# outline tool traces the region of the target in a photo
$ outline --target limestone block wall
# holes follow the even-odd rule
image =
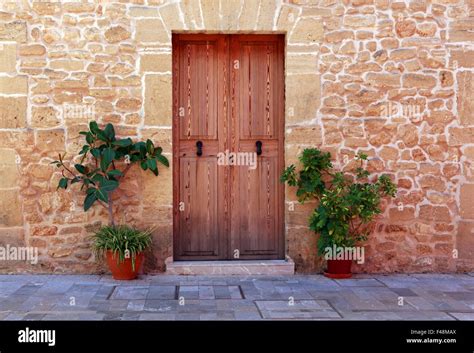
[[[285,157],[288,164],[296,161],[296,156],[305,147],[316,146],[333,153],[337,165],[348,169],[347,161],[360,149],[370,156],[369,166],[375,173],[391,173],[399,188],[397,199],[387,204],[366,247],[366,263],[356,269],[370,272],[461,271],[474,269],[474,42],[474,2],[470,0],[199,0],[134,0],[108,1],[2,0],[0,7],[0,245],[38,247],[40,256],[39,264],[0,260],[1,272],[45,272],[94,273],[103,270],[90,250],[89,232],[107,218],[101,207],[82,213],[82,195],[74,190],[56,192],[56,185],[60,175],[49,163],[60,153],[67,152],[68,159],[74,156],[81,144],[78,134],[91,119],[117,125],[119,135],[140,139],[151,138],[171,156],[171,38],[172,31],[286,33],[286,118]],[[146,263],[149,271],[163,271],[165,259],[172,256],[172,171],[163,169],[157,179],[136,169],[120,191],[121,220],[131,224],[156,227],[154,250]],[[293,190],[287,189],[286,235],[287,253],[296,263],[298,272],[318,272],[322,261],[316,257],[316,236],[307,230],[307,220],[314,204],[298,205]]]

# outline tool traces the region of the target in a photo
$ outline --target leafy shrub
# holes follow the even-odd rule
[[[299,158],[302,168],[297,173],[295,165],[288,166],[282,174],[280,180],[297,188],[296,194],[300,203],[313,199],[318,201],[318,205],[311,215],[309,221],[309,228],[320,235],[318,242],[318,252],[321,256],[327,247],[350,247],[355,246],[358,242],[366,240],[370,233],[372,222],[375,216],[381,213],[380,205],[382,197],[395,197],[396,187],[387,175],[382,175],[373,182],[369,182],[370,174],[363,166],[368,156],[362,153],[357,154],[355,158],[359,163],[352,173],[334,172],[330,153],[321,151],[315,148],[309,148],[304,150]]]

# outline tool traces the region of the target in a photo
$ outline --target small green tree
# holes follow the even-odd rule
[[[358,153],[355,158],[359,162],[357,167],[349,173],[337,172],[332,172],[331,156],[329,152],[325,153],[315,148],[309,148],[304,150],[299,160],[302,165],[301,169],[297,174],[295,165],[290,165],[281,175],[281,181],[297,188],[296,194],[300,203],[313,199],[318,200],[318,205],[311,215],[309,221],[309,228],[320,235],[318,242],[318,252],[321,256],[327,247],[352,247],[358,242],[366,240],[371,230],[371,223],[375,216],[381,213],[380,204],[383,197],[395,197],[396,187],[387,175],[382,175],[373,182],[369,182],[370,172],[363,168],[368,156],[362,153]]]
[[[59,159],[51,162],[61,169],[62,177],[59,181],[58,188],[66,189],[70,184],[81,183],[81,190],[85,192],[84,211],[88,210],[96,202],[108,209],[109,225],[116,226],[113,212],[113,202],[112,193],[116,190],[130,168],[135,164],[139,164],[143,170],[149,170],[155,175],[159,175],[158,164],[169,167],[168,159],[162,154],[162,147],[155,147],[151,140],[142,141],[134,143],[131,138],[116,139],[114,126],[110,123],[106,125],[104,129],[99,128],[97,122],[91,121],[89,125],[89,131],[81,131],[80,134],[85,136],[86,143],[79,152],[81,158],[79,163],[74,164],[73,168],[66,165],[64,159],[64,155],[59,154]],[[123,169],[118,169],[120,164]]]

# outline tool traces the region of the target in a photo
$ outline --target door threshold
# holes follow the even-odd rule
[[[286,260],[243,260],[221,261],[175,261],[171,260],[166,262],[166,274],[173,275],[293,275],[294,273],[295,264],[291,258],[287,258]]]

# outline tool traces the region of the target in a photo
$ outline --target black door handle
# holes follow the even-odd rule
[[[197,141],[196,144],[197,150],[196,154],[199,156],[203,155],[202,154],[202,149],[203,145],[202,141]]]
[[[256,151],[257,155],[261,155],[262,153],[262,142],[260,141],[256,141]]]

